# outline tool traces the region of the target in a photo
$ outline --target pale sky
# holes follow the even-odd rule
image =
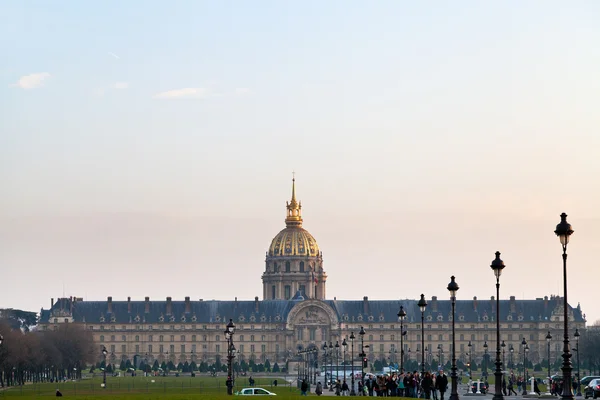
[[[486,299],[495,294],[495,278],[489,266],[497,249],[507,265],[501,280],[501,297],[533,298],[562,293],[561,247],[553,232],[563,210],[575,230],[569,249],[569,300],[574,307],[579,301],[590,323],[600,319],[596,289],[600,240],[600,1],[415,2],[411,1],[98,1],[67,1],[4,1],[0,6],[0,306],[38,311],[63,294],[98,300],[183,298],[228,300],[261,297],[265,250],[284,223],[285,201],[290,199],[291,171],[296,171],[298,196],[303,205],[304,225],[316,238],[324,254],[329,299],[383,299],[449,297],[446,287],[453,274],[461,287],[457,297]]]

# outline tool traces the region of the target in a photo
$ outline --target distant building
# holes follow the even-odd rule
[[[323,255],[314,237],[302,227],[301,203],[296,200],[294,180],[291,200],[287,205],[286,228],[277,234],[268,248],[263,276],[263,298],[246,301],[212,301],[195,300],[173,301],[171,297],[158,301],[147,298],[143,301],[115,301],[109,296],[106,301],[84,301],[79,298],[52,299],[50,310],[42,310],[39,324],[42,330],[51,330],[64,323],[78,324],[93,332],[94,340],[108,349],[110,361],[141,359],[180,362],[202,361],[213,362],[217,357],[226,360],[225,326],[231,317],[236,325],[235,343],[240,359],[281,363],[294,357],[299,349],[311,347],[321,348],[324,342],[340,342],[352,332],[357,336],[353,353],[357,356],[360,350],[359,330],[362,325],[366,331],[365,344],[370,344],[366,354],[370,360],[383,359],[398,362],[400,355],[400,327],[397,314],[402,304],[407,314],[404,324],[407,333],[403,340],[405,359],[421,359],[421,317],[416,300],[344,300],[326,300],[327,276],[323,268]],[[506,361],[510,346],[514,346],[516,358],[520,350],[523,337],[529,344],[529,360],[537,362],[545,358],[547,350],[545,336],[549,330],[553,337],[551,359],[559,357],[562,351],[563,307],[562,298],[554,296],[528,300],[517,300],[511,295],[509,300],[501,300],[501,338],[506,344]],[[457,358],[466,362],[469,340],[472,344],[472,359],[479,362],[484,354],[484,342],[488,342],[490,355],[495,351],[496,308],[494,298],[483,300],[475,297],[471,300],[458,300],[456,307]],[[435,358],[439,344],[448,358],[451,344],[451,305],[449,300],[440,300],[433,295],[425,312],[425,345]],[[585,318],[578,306],[568,310],[571,329],[585,329]]]

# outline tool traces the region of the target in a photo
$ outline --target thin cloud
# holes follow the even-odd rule
[[[154,95],[153,98],[158,99],[169,99],[192,98],[206,98],[212,96],[209,90],[205,88],[181,88],[183,89],[178,89],[162,92]]]
[[[113,84],[113,88],[116,89],[127,89],[129,86],[130,85],[126,82],[117,82]]]
[[[236,94],[234,95],[240,96],[245,95],[250,93],[250,89],[249,88],[239,87],[241,88],[236,88],[234,92]]]
[[[10,86],[15,86],[19,87],[23,89],[33,89],[42,86],[45,79],[49,78],[51,75],[45,71],[41,73],[35,73],[23,76],[14,84]]]
[[[114,53],[110,52],[108,52],[108,56],[109,55],[113,57],[118,60],[119,58],[120,60],[120,57]]]

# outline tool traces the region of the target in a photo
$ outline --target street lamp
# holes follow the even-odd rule
[[[328,349],[329,347],[330,361],[330,372],[331,370],[330,377],[330,381],[329,390],[332,391],[334,386],[333,383],[333,345],[331,341],[329,343]]]
[[[550,355],[550,351],[552,336],[549,330],[545,338],[547,342],[547,346],[548,372],[548,383],[546,392],[549,393],[551,392],[551,376]]]
[[[514,348],[512,344],[511,343],[509,348],[510,358],[510,363],[511,367],[509,368],[514,368]]]
[[[567,247],[570,236],[574,232],[571,226],[566,220],[567,214],[563,212],[560,216],[562,221],[556,226],[555,234],[559,237],[563,252],[562,256],[563,260],[563,289],[564,293],[563,304],[564,313],[563,317],[564,321],[564,330],[563,361],[562,367],[563,377],[563,388],[561,398],[567,400],[573,399],[572,384],[572,366],[571,359],[572,355],[569,348],[568,319],[567,277]]]
[[[457,386],[458,382],[456,362],[455,341],[455,315],[456,293],[459,289],[458,285],[455,281],[455,276],[451,276],[451,280],[447,287],[450,294],[452,309],[452,351],[451,358],[452,356],[451,377],[451,389],[450,400],[458,400],[459,398]]]
[[[324,353],[324,362],[323,367],[324,365],[325,376],[324,389],[326,389],[328,388],[327,383],[327,365],[326,367],[327,361],[327,355],[328,355],[327,351],[328,349],[327,342],[324,342],[322,349]]]
[[[102,346],[102,350],[101,350],[103,357],[104,362],[103,377],[103,382],[102,387],[105,388],[106,388],[106,368],[107,368],[106,364],[106,360],[108,352],[105,346]]]
[[[441,364],[442,366],[442,348],[441,344],[438,344],[437,348],[438,352],[438,369],[439,371]]]
[[[421,298],[418,302],[418,306],[420,310],[421,314],[421,322],[422,320],[421,329],[421,349],[424,349],[424,313],[426,309],[427,305],[427,303],[424,297],[424,294],[421,294]],[[422,368],[421,369],[422,377],[423,377],[425,373],[425,368],[424,359],[425,354],[423,350],[422,352],[421,359],[422,357],[421,364]]]
[[[494,373],[495,377],[495,393],[492,400],[503,400],[504,397],[502,391],[502,381],[503,375],[502,370],[503,362],[500,358],[500,299],[500,285],[499,281],[502,271],[505,267],[504,263],[500,258],[500,253],[498,250],[495,254],[495,258],[492,262],[490,266],[493,271],[496,278],[496,360],[495,362],[496,368]],[[486,374],[487,372],[487,356],[486,358]],[[487,346],[486,348],[486,354],[487,352]]]
[[[233,341],[233,336],[235,332],[235,326],[231,318],[229,322],[226,326],[226,329],[224,333],[227,341],[228,347],[227,353],[228,365],[227,390],[227,395],[233,395],[234,378],[233,373],[233,360],[235,357],[235,349]]]
[[[352,387],[351,389],[350,396],[356,396],[356,392],[354,386],[355,382],[354,371],[354,341],[356,337],[355,338],[354,332],[351,332],[351,334],[349,338],[351,342],[351,383]]]
[[[339,383],[339,350],[340,346],[339,341],[336,341],[335,347],[336,357],[336,385],[338,381]]]
[[[365,375],[364,371],[365,365],[366,355],[364,351],[364,337],[366,333],[363,326],[361,326],[359,333],[359,334],[361,341],[361,351],[360,355],[361,359],[361,379],[362,385],[364,388],[364,379]]]
[[[529,347],[524,337],[522,341],[523,349],[523,375],[524,385],[523,396],[527,395],[527,371],[526,366],[527,358],[527,354],[529,350]]]
[[[580,373],[580,363],[579,344],[579,340],[580,334],[577,328],[576,329],[574,335],[574,336],[576,340],[577,362],[577,384],[578,382],[576,396],[581,397],[582,393],[581,394],[580,381],[581,380]]]
[[[343,351],[343,381],[347,380],[346,379],[346,361],[347,345],[346,338],[344,338],[342,343]]]
[[[483,360],[484,370],[482,375],[484,378],[486,382],[487,380],[487,374],[488,354],[488,346],[487,341],[485,341],[483,346],[484,348],[484,355]]]
[[[404,352],[403,341],[404,330],[403,327],[403,323],[407,315],[406,312],[401,304],[398,314],[397,314],[401,329],[400,330],[400,342],[401,346],[400,359],[400,373],[404,372],[403,371]]]
[[[471,341],[469,341],[467,346],[469,349],[469,380],[471,381],[473,380],[472,373],[472,345]]]

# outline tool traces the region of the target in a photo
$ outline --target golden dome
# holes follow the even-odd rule
[[[272,241],[268,253],[269,256],[307,256],[315,257],[319,255],[319,248],[317,243],[313,236],[306,230],[300,227],[287,227],[278,233]]]
[[[302,228],[301,203],[296,200],[295,185],[295,178],[293,178],[292,193],[291,201],[286,203],[287,215],[285,220],[286,224],[286,228],[279,232],[272,241],[268,253],[269,256],[310,256],[315,257],[320,254],[319,248],[315,239],[309,232]]]

